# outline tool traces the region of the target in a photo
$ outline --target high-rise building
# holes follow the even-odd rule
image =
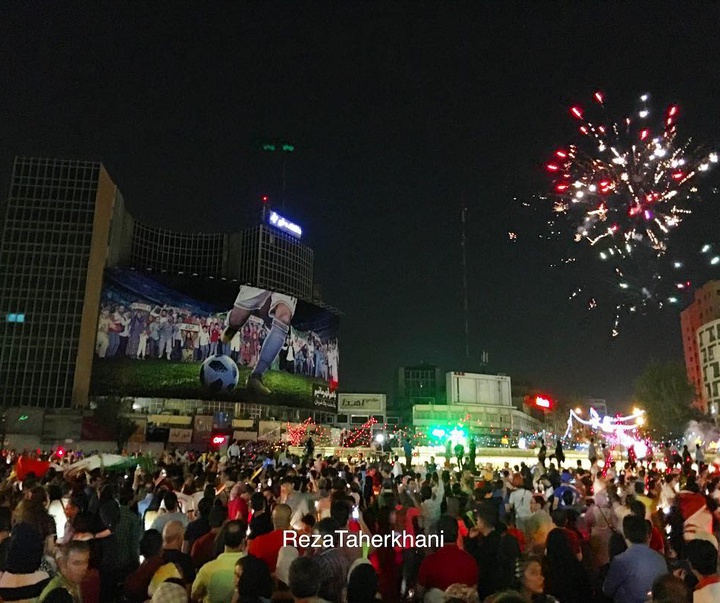
[[[57,408],[87,405],[105,268],[117,266],[139,270],[222,278],[288,294],[313,303],[313,250],[299,241],[300,228],[271,211],[267,221],[244,231],[228,233],[179,233],[138,223],[125,209],[123,198],[103,166],[98,162],[18,157],[14,163],[9,194],[0,211],[0,404]]]
[[[688,378],[695,387],[697,394],[695,405],[704,412],[708,412],[708,399],[705,391],[703,375],[703,369],[698,341],[698,331],[704,325],[720,318],[720,281],[715,280],[708,282],[695,292],[694,300],[686,309],[681,312],[681,326],[685,361]]]
[[[233,245],[239,242],[239,249],[232,249],[231,257],[238,261],[231,269],[240,283],[251,283],[268,290],[279,290],[309,300],[313,297],[313,250],[302,243],[298,237],[281,231],[271,225],[261,224],[252,228],[242,231],[239,238],[232,241]]]
[[[123,199],[102,165],[93,162],[18,157],[15,161],[8,199],[2,206],[2,237],[0,241],[0,399],[4,405],[25,405],[51,407],[68,407],[73,401],[87,400],[90,372],[97,325],[97,314],[114,213],[123,211]]]
[[[124,247],[129,248],[129,260],[121,263],[145,270],[203,276],[222,277],[266,289],[281,291],[309,301],[313,299],[313,251],[297,237],[269,224],[262,223],[242,231],[223,233],[182,233],[146,225],[129,218],[123,230]]]

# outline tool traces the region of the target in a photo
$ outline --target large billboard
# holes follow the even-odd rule
[[[465,405],[470,404],[506,406],[512,406],[511,385],[511,380],[509,376],[497,375],[490,375],[460,372],[447,372],[446,377],[446,388],[449,404],[458,404]]]
[[[263,403],[335,411],[338,397],[327,395],[336,391],[339,376],[338,319],[337,313],[293,297],[248,286],[238,286],[219,279],[144,274],[136,271],[113,268],[106,271],[101,300],[91,386],[92,395],[117,395],[164,398],[207,399]]]

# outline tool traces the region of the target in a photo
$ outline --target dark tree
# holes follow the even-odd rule
[[[112,436],[117,445],[118,452],[121,452],[126,444],[137,428],[135,421],[126,416],[132,411],[132,400],[118,396],[108,396],[97,401],[97,405],[94,411],[94,416],[97,422],[105,429],[112,434]]]
[[[637,379],[635,385],[635,401],[644,408],[647,414],[647,427],[654,430],[660,438],[669,435],[682,435],[689,420],[695,418],[697,413],[692,404],[697,395],[693,385],[688,379],[684,365],[672,362],[651,362]]]

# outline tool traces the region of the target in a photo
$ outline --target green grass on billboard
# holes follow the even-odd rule
[[[278,371],[268,371],[263,378],[264,384],[273,392],[267,396],[256,394],[245,389],[245,382],[251,371],[248,367],[238,367],[239,379],[237,389],[227,394],[214,394],[201,386],[199,376],[201,362],[174,362],[158,359],[137,360],[133,359],[101,359],[95,358],[90,391],[94,395],[117,395],[143,397],[218,400],[274,404],[309,409],[313,409],[313,384],[328,385],[325,381]]]

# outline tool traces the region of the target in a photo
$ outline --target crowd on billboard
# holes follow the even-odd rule
[[[153,358],[187,362],[202,361],[215,354],[227,354],[240,366],[255,366],[269,329],[262,319],[252,316],[232,338],[229,343],[223,343],[222,336],[225,326],[225,318],[221,315],[198,316],[180,308],[152,306],[138,301],[127,306],[122,304],[103,304],[100,310],[95,351],[98,357],[105,359],[124,357],[135,359]],[[337,338],[323,342],[314,331],[300,331],[291,327],[284,343],[271,368],[295,374],[337,381],[339,356]]]

